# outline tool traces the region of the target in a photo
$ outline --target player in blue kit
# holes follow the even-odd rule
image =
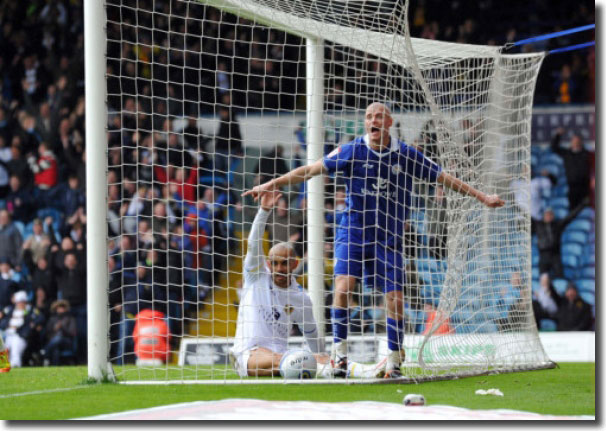
[[[394,122],[388,107],[381,103],[375,102],[368,106],[365,113],[365,129],[367,134],[339,147],[322,159],[312,164],[300,167],[280,177],[255,187],[242,195],[252,195],[256,200],[262,195],[283,186],[300,183],[320,174],[339,174],[345,182],[347,197],[345,212],[336,230],[334,254],[336,261],[334,272],[335,278],[334,300],[331,315],[334,341],[332,355],[332,360],[335,376],[345,378],[347,371],[348,299],[358,279],[364,277],[364,281],[385,292],[387,315],[387,336],[389,353],[387,359],[386,378],[402,377],[400,369],[405,354],[402,347],[403,335],[403,300],[404,268],[402,252],[402,236],[406,219],[411,206],[412,177],[443,185],[462,194],[471,196],[491,208],[503,206],[505,202],[495,195],[488,195],[447,173],[437,164],[412,147],[390,136],[389,130]]]

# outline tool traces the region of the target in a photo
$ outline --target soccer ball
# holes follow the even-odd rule
[[[279,368],[281,376],[286,379],[310,379],[315,377],[317,369],[317,363],[315,357],[311,352],[303,350],[290,350],[285,353],[281,359]]]

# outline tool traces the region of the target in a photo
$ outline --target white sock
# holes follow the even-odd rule
[[[332,354],[333,359],[336,358],[347,357],[347,340],[342,340],[342,341],[334,343],[333,346],[333,356]]]
[[[386,369],[390,370],[393,369],[399,369],[404,358],[404,351],[393,351],[389,350],[389,352],[387,356],[387,362]]]

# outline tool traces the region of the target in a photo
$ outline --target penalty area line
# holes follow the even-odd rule
[[[89,386],[85,386],[69,388],[61,388],[42,390],[26,392],[0,395],[0,399],[16,397],[25,396],[45,394],[47,393],[62,392],[80,389],[84,389],[95,386],[91,385]]]

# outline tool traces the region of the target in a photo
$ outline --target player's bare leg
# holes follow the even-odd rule
[[[335,280],[335,286],[331,319],[333,328],[333,346],[331,358],[331,364],[333,368],[334,376],[343,378],[347,376],[347,341],[349,296],[355,287],[356,281],[356,277],[345,275],[338,275]]]
[[[282,355],[265,348],[260,347],[250,352],[248,363],[247,362],[248,375],[256,377],[279,376],[279,366]]]
[[[405,352],[402,346],[403,336],[403,311],[404,307],[402,291],[394,290],[386,293],[387,318],[388,330],[388,346],[389,350],[386,367],[385,378],[397,378],[402,376],[400,369],[401,365],[405,358]]]

